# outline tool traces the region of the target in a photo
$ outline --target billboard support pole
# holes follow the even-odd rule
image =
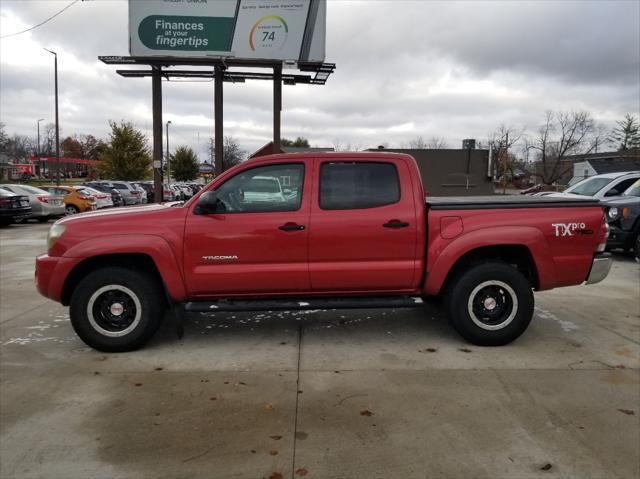
[[[159,203],[163,201],[163,187],[161,174],[162,170],[162,102],[161,79],[161,67],[152,66],[152,106],[153,128],[153,164],[154,186],[154,202]]]
[[[276,64],[273,68],[273,131],[273,153],[277,154],[281,153],[281,121],[282,99],[282,64]]]
[[[223,81],[224,71],[222,65],[215,65],[214,69],[215,73],[214,84],[214,139],[215,151],[214,155],[215,161],[215,176],[220,175],[223,171],[223,149],[224,145],[223,130]]]

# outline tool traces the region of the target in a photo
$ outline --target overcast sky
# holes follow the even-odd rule
[[[315,146],[332,146],[337,142],[365,148],[384,143],[398,147],[417,137],[443,136],[451,147],[460,147],[462,138],[484,139],[501,124],[536,130],[546,110],[588,109],[597,121],[610,128],[627,113],[640,114],[640,1],[621,1],[402,1],[380,0],[358,1],[328,0],[326,61],[336,63],[338,67],[325,86],[283,86],[282,136],[289,137],[304,136]],[[108,120],[131,120],[151,138],[151,79],[122,79],[114,69],[97,61],[98,55],[128,55],[127,1],[88,0],[79,2],[47,24],[28,33],[0,40],[0,118],[9,134],[35,135],[37,118],[54,121],[53,58],[42,47],[58,51],[59,64],[61,136],[86,132],[105,139],[109,131]],[[204,161],[206,139],[213,135],[213,83],[170,83],[163,83],[164,121],[172,120],[171,144],[190,144]],[[243,84],[225,84],[225,134],[236,137],[243,148],[251,152],[270,140],[272,133],[271,82],[254,81]],[[1,0],[0,34],[5,35],[33,26],[71,2],[67,1]]]

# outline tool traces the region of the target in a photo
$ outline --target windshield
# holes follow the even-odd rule
[[[640,179],[639,179],[624,191],[623,195],[626,196],[640,197]]]
[[[572,187],[564,191],[566,193],[574,194],[578,195],[593,196],[608,184],[612,182],[614,178],[591,177],[593,178],[588,178],[578,183]]]
[[[246,192],[272,193],[280,193],[279,183],[275,179],[257,178],[253,178],[248,184],[246,188]]]

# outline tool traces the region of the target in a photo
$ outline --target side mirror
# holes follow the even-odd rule
[[[204,193],[199,197],[196,209],[196,214],[212,214],[216,212],[218,203],[217,195],[215,191],[209,191]]]
[[[606,192],[604,196],[606,197],[615,196],[619,196],[620,194],[618,190],[614,188]]]

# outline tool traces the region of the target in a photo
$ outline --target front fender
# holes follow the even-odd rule
[[[79,242],[64,252],[63,258],[90,258],[98,256],[117,254],[144,254],[150,257],[156,266],[172,300],[178,302],[184,301],[187,295],[182,270],[172,248],[164,238],[156,235],[138,234],[134,235],[111,235],[98,237]]]
[[[459,259],[464,255],[478,248],[516,245],[525,247],[529,250],[535,267],[538,280],[538,290],[551,289],[556,285],[556,272],[552,254],[548,243],[542,232],[538,228],[527,226],[505,226],[478,229],[463,234],[452,240],[444,239],[440,236],[436,237],[429,245],[429,257],[428,270],[423,287],[424,294],[435,295],[439,293],[448,274]]]

